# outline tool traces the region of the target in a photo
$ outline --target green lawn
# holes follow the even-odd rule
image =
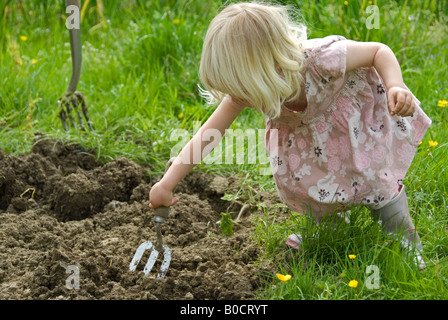
[[[31,149],[34,135],[39,132],[51,138],[77,142],[96,151],[100,160],[108,161],[122,155],[153,168],[152,174],[161,174],[173,148],[179,141],[171,136],[174,129],[184,129],[192,133],[194,121],[204,122],[214,110],[201,100],[198,89],[198,69],[203,37],[210,21],[222,5],[220,1],[187,1],[183,0],[159,1],[128,0],[104,2],[103,11],[98,0],[89,2],[82,21],[83,69],[78,89],[86,98],[95,131],[63,130],[59,118],[57,100],[65,91],[71,76],[71,62],[68,30],[65,26],[66,16],[63,1],[0,0],[0,148],[6,153],[26,153]],[[276,208],[260,207],[255,238],[264,249],[266,259],[278,261],[279,273],[290,274],[292,279],[284,283],[273,277],[259,296],[268,299],[448,299],[448,267],[447,202],[448,189],[447,172],[448,108],[438,101],[448,100],[448,84],[447,67],[448,1],[424,0],[413,1],[319,0],[315,1],[282,1],[300,10],[296,16],[308,25],[309,39],[337,34],[356,41],[381,41],[392,48],[401,64],[405,82],[422,103],[422,107],[433,121],[418,151],[405,182],[414,219],[423,242],[428,268],[419,272],[395,243],[388,242],[370,218],[365,208],[352,211],[350,225],[338,227],[335,232],[327,232],[312,222],[293,213],[288,220],[275,219]],[[261,189],[275,191],[273,179],[266,175],[259,175],[259,164],[200,164],[198,169],[225,175],[239,175],[246,178],[241,190],[241,199],[252,200],[251,194]],[[232,129],[264,129],[262,115],[246,109],[232,125]],[[283,243],[288,234],[300,231],[304,236],[304,253],[298,254],[287,250]],[[365,22],[372,14],[365,11],[371,3],[379,9],[379,28],[368,29]],[[370,285],[368,266],[375,266],[379,274],[379,288]],[[358,280],[358,286],[354,288],[347,286],[350,280]],[[356,259],[349,259],[348,254],[356,254]],[[437,145],[431,146],[428,141],[436,141]]]

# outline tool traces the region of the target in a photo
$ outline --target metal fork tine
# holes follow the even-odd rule
[[[159,254],[159,252],[154,248],[151,252],[150,256],[144,268],[143,273],[146,275],[150,272],[154,265],[156,261]]]
[[[135,271],[135,270],[141,259],[144,253],[147,249],[151,249],[153,246],[152,242],[148,241],[147,242],[143,242],[137,249],[132,260],[130,264],[130,271]]]
[[[164,251],[164,259],[161,266],[160,271],[157,276],[157,278],[161,279],[164,278],[165,275],[168,270],[170,264],[171,258],[171,252],[169,248],[165,245],[163,245]]]
[[[130,264],[130,271],[134,271],[139,263],[145,251],[152,248],[152,250],[145,266],[143,272],[146,275],[150,273],[158,257],[159,253],[150,241],[148,241],[141,244],[136,251],[132,260]],[[171,252],[168,246],[163,245],[164,252],[164,258],[159,272],[157,275],[157,279],[163,279],[168,270],[171,260]]]

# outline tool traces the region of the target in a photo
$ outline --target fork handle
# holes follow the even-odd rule
[[[161,206],[154,209],[155,213],[154,213],[156,217],[162,217],[160,218],[166,219],[168,217],[169,213],[169,207]]]

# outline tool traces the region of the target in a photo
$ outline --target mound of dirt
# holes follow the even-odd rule
[[[226,212],[230,205],[234,218],[242,205],[220,199],[227,190],[237,190],[239,181],[235,178],[226,178],[193,170],[177,187],[176,194],[181,200],[171,208],[170,216],[162,226],[163,240],[172,252],[171,264],[165,279],[155,279],[162,258],[158,259],[152,274],[144,275],[142,271],[149,254],[145,255],[136,271],[130,273],[129,265],[137,247],[144,241],[156,241],[152,210],[148,206],[148,193],[153,183],[147,179],[146,169],[128,159],[121,157],[104,165],[98,162],[93,152],[76,145],[42,139],[37,141],[29,154],[20,156],[6,155],[0,151],[0,299],[218,299],[254,299],[264,276],[274,274],[270,266],[260,266],[256,261],[261,252],[251,238],[254,226],[248,213],[234,227],[234,236],[223,236],[216,222],[221,219],[220,212]],[[155,181],[159,177],[150,177]]]

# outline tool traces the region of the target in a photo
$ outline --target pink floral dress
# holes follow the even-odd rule
[[[335,211],[343,211],[354,205],[366,205],[374,209],[384,206],[396,193],[412,161],[419,143],[432,122],[420,107],[420,102],[413,96],[418,106],[412,117],[390,116],[387,104],[387,90],[375,68],[360,68],[346,73],[346,42],[342,36],[329,36],[324,38],[305,41],[305,57],[307,61],[306,78],[306,88],[307,108],[304,112],[294,111],[284,107],[281,116],[276,119],[267,119],[266,146],[279,196],[291,209],[299,213],[306,213],[318,218]]]

